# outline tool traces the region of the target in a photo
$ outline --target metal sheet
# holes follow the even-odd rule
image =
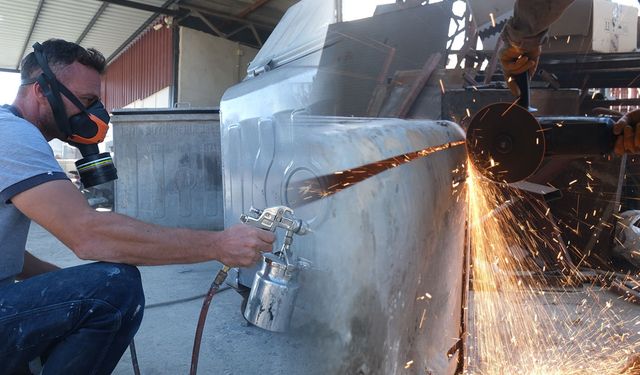
[[[115,211],[149,222],[167,226],[203,229],[221,229],[223,225],[222,192],[220,169],[220,154],[219,119],[217,110],[167,110],[154,112],[146,110],[122,110],[114,113],[112,120],[114,127],[114,157],[119,176],[116,183],[115,200]]]
[[[292,334],[303,338],[304,346],[296,348],[308,374],[453,374],[457,365],[459,339],[461,335],[466,206],[457,181],[465,159],[464,147],[458,147],[438,152],[385,171],[330,196],[296,208],[296,215],[310,223],[312,234],[294,238],[293,252],[311,261],[313,269],[302,272]],[[252,207],[261,208],[279,205],[292,205],[299,197],[289,188],[298,182],[373,163],[394,156],[465,139],[458,125],[447,122],[346,117],[366,111],[380,77],[393,77],[396,71],[420,68],[433,52],[444,52],[448,19],[440,20],[447,12],[438,4],[378,16],[372,19],[330,26],[329,31],[335,38],[328,38],[320,49],[312,49],[269,71],[263,72],[228,90],[221,103],[222,123],[221,130],[225,212],[225,226],[233,225]],[[256,269],[240,269],[239,284],[250,286]],[[396,48],[398,59],[386,65],[389,47]],[[410,60],[402,57],[413,53]]]
[[[305,361],[314,361],[318,374],[345,373],[387,374],[398,373],[412,359],[420,373],[426,368],[436,374],[452,373],[457,359],[446,356],[460,334],[465,214],[464,198],[454,189],[456,176],[454,172],[465,160],[464,148],[458,148],[434,154],[380,174],[332,196],[298,208],[295,214],[311,223],[312,235],[294,238],[293,252],[312,261],[314,269],[303,273],[298,308],[294,314],[295,333],[306,336]],[[296,117],[292,123],[288,113],[273,118],[251,119],[223,126],[223,152],[225,192],[225,221],[227,226],[238,222],[239,215],[253,207],[288,205],[297,197],[287,188],[295,182],[366,164],[425,147],[463,139],[460,129],[455,124],[423,121]],[[250,283],[253,278],[253,269],[241,273],[241,282]]]

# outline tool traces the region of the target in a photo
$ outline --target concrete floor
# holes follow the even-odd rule
[[[222,375],[241,374],[300,374],[313,372],[299,357],[294,348],[299,347],[296,337],[268,332],[247,324],[240,312],[241,296],[233,290],[226,290],[215,296],[211,305],[204,332],[198,369],[198,374],[218,374]],[[142,374],[188,374],[196,324],[202,304],[202,297],[192,301],[147,309],[140,329],[135,339],[138,358]],[[217,262],[199,264],[152,267],[140,267],[146,296],[146,306],[205,294],[220,266]],[[62,267],[74,266],[83,263],[61,243],[41,227],[34,223],[30,230],[27,247],[35,255]],[[127,350],[113,374],[133,374],[130,355]]]

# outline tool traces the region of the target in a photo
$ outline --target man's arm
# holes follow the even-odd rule
[[[36,257],[27,251],[25,251],[24,259],[24,263],[22,272],[15,277],[19,280],[24,280],[29,278],[35,276],[42,274],[60,269],[60,268],[52,264],[42,260]]]
[[[504,44],[499,54],[507,84],[515,96],[521,95],[513,76],[529,71],[531,77],[535,73],[541,52],[541,45],[547,34],[549,26],[559,18],[565,10],[574,0],[517,0],[514,9],[514,15],[506,24],[501,36]]]
[[[514,9],[514,15],[505,26],[501,36],[505,44],[499,53],[507,83],[514,95],[520,96],[516,83],[509,77],[529,71],[531,74],[535,73],[541,51],[541,45],[548,31],[549,26],[561,16],[565,9],[571,5],[574,0],[517,0]],[[613,131],[616,138],[614,151],[618,156],[625,153],[640,154],[640,131],[635,130],[640,121],[640,109],[629,113],[620,119],[615,125]]]
[[[98,212],[91,208],[76,187],[69,180],[58,180],[44,183],[14,196],[11,201],[20,211],[46,229],[66,245],[81,259],[124,263],[136,265],[154,265],[178,263],[192,263],[213,260],[217,260],[229,266],[250,266],[260,259],[260,251],[270,251],[275,238],[273,234],[245,225],[237,225],[221,232],[203,231],[163,227],[142,222],[126,216],[111,212]]]
[[[541,45],[546,35],[551,24],[560,18],[565,9],[569,7],[574,0],[519,0],[515,2],[514,11],[514,15],[507,23],[503,31],[502,38],[509,44],[526,49],[530,49]]]

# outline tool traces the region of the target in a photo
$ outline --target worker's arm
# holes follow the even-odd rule
[[[18,194],[11,198],[11,202],[23,213],[46,229],[66,245],[81,259],[124,263],[136,265],[153,265],[179,263],[192,263],[213,260],[217,260],[229,266],[250,266],[260,259],[260,251],[270,251],[275,238],[273,234],[245,225],[238,225],[221,232],[203,231],[163,227],[145,223],[117,213],[96,211],[89,206],[83,196],[69,180],[56,180],[41,184]]]
[[[541,46],[547,34],[549,26],[559,18],[565,10],[574,0],[517,0],[514,9],[514,16],[508,21],[503,30],[501,36],[504,42],[504,46],[499,52],[505,76],[509,86],[514,95],[519,96],[519,91],[515,82],[511,77],[529,71],[531,76],[535,73],[541,51]]]
[[[574,0],[519,0],[515,2],[514,11],[514,16],[507,22],[502,35],[503,39],[510,44],[527,49],[533,48],[541,45],[546,35],[551,24],[556,21]]]
[[[16,277],[17,280],[24,280],[31,277],[46,273],[60,269],[60,268],[52,264],[42,260],[36,257],[27,251],[25,251],[24,256],[24,261],[23,268],[22,272],[18,275]]]

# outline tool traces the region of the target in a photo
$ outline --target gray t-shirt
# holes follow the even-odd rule
[[[0,286],[13,281],[14,277],[22,271],[25,247],[30,224],[30,219],[13,206],[11,199],[16,195],[48,181],[66,179],[68,178],[57,162],[50,146],[40,131],[32,124],[18,116],[19,112],[15,109],[4,105],[0,110]]]

